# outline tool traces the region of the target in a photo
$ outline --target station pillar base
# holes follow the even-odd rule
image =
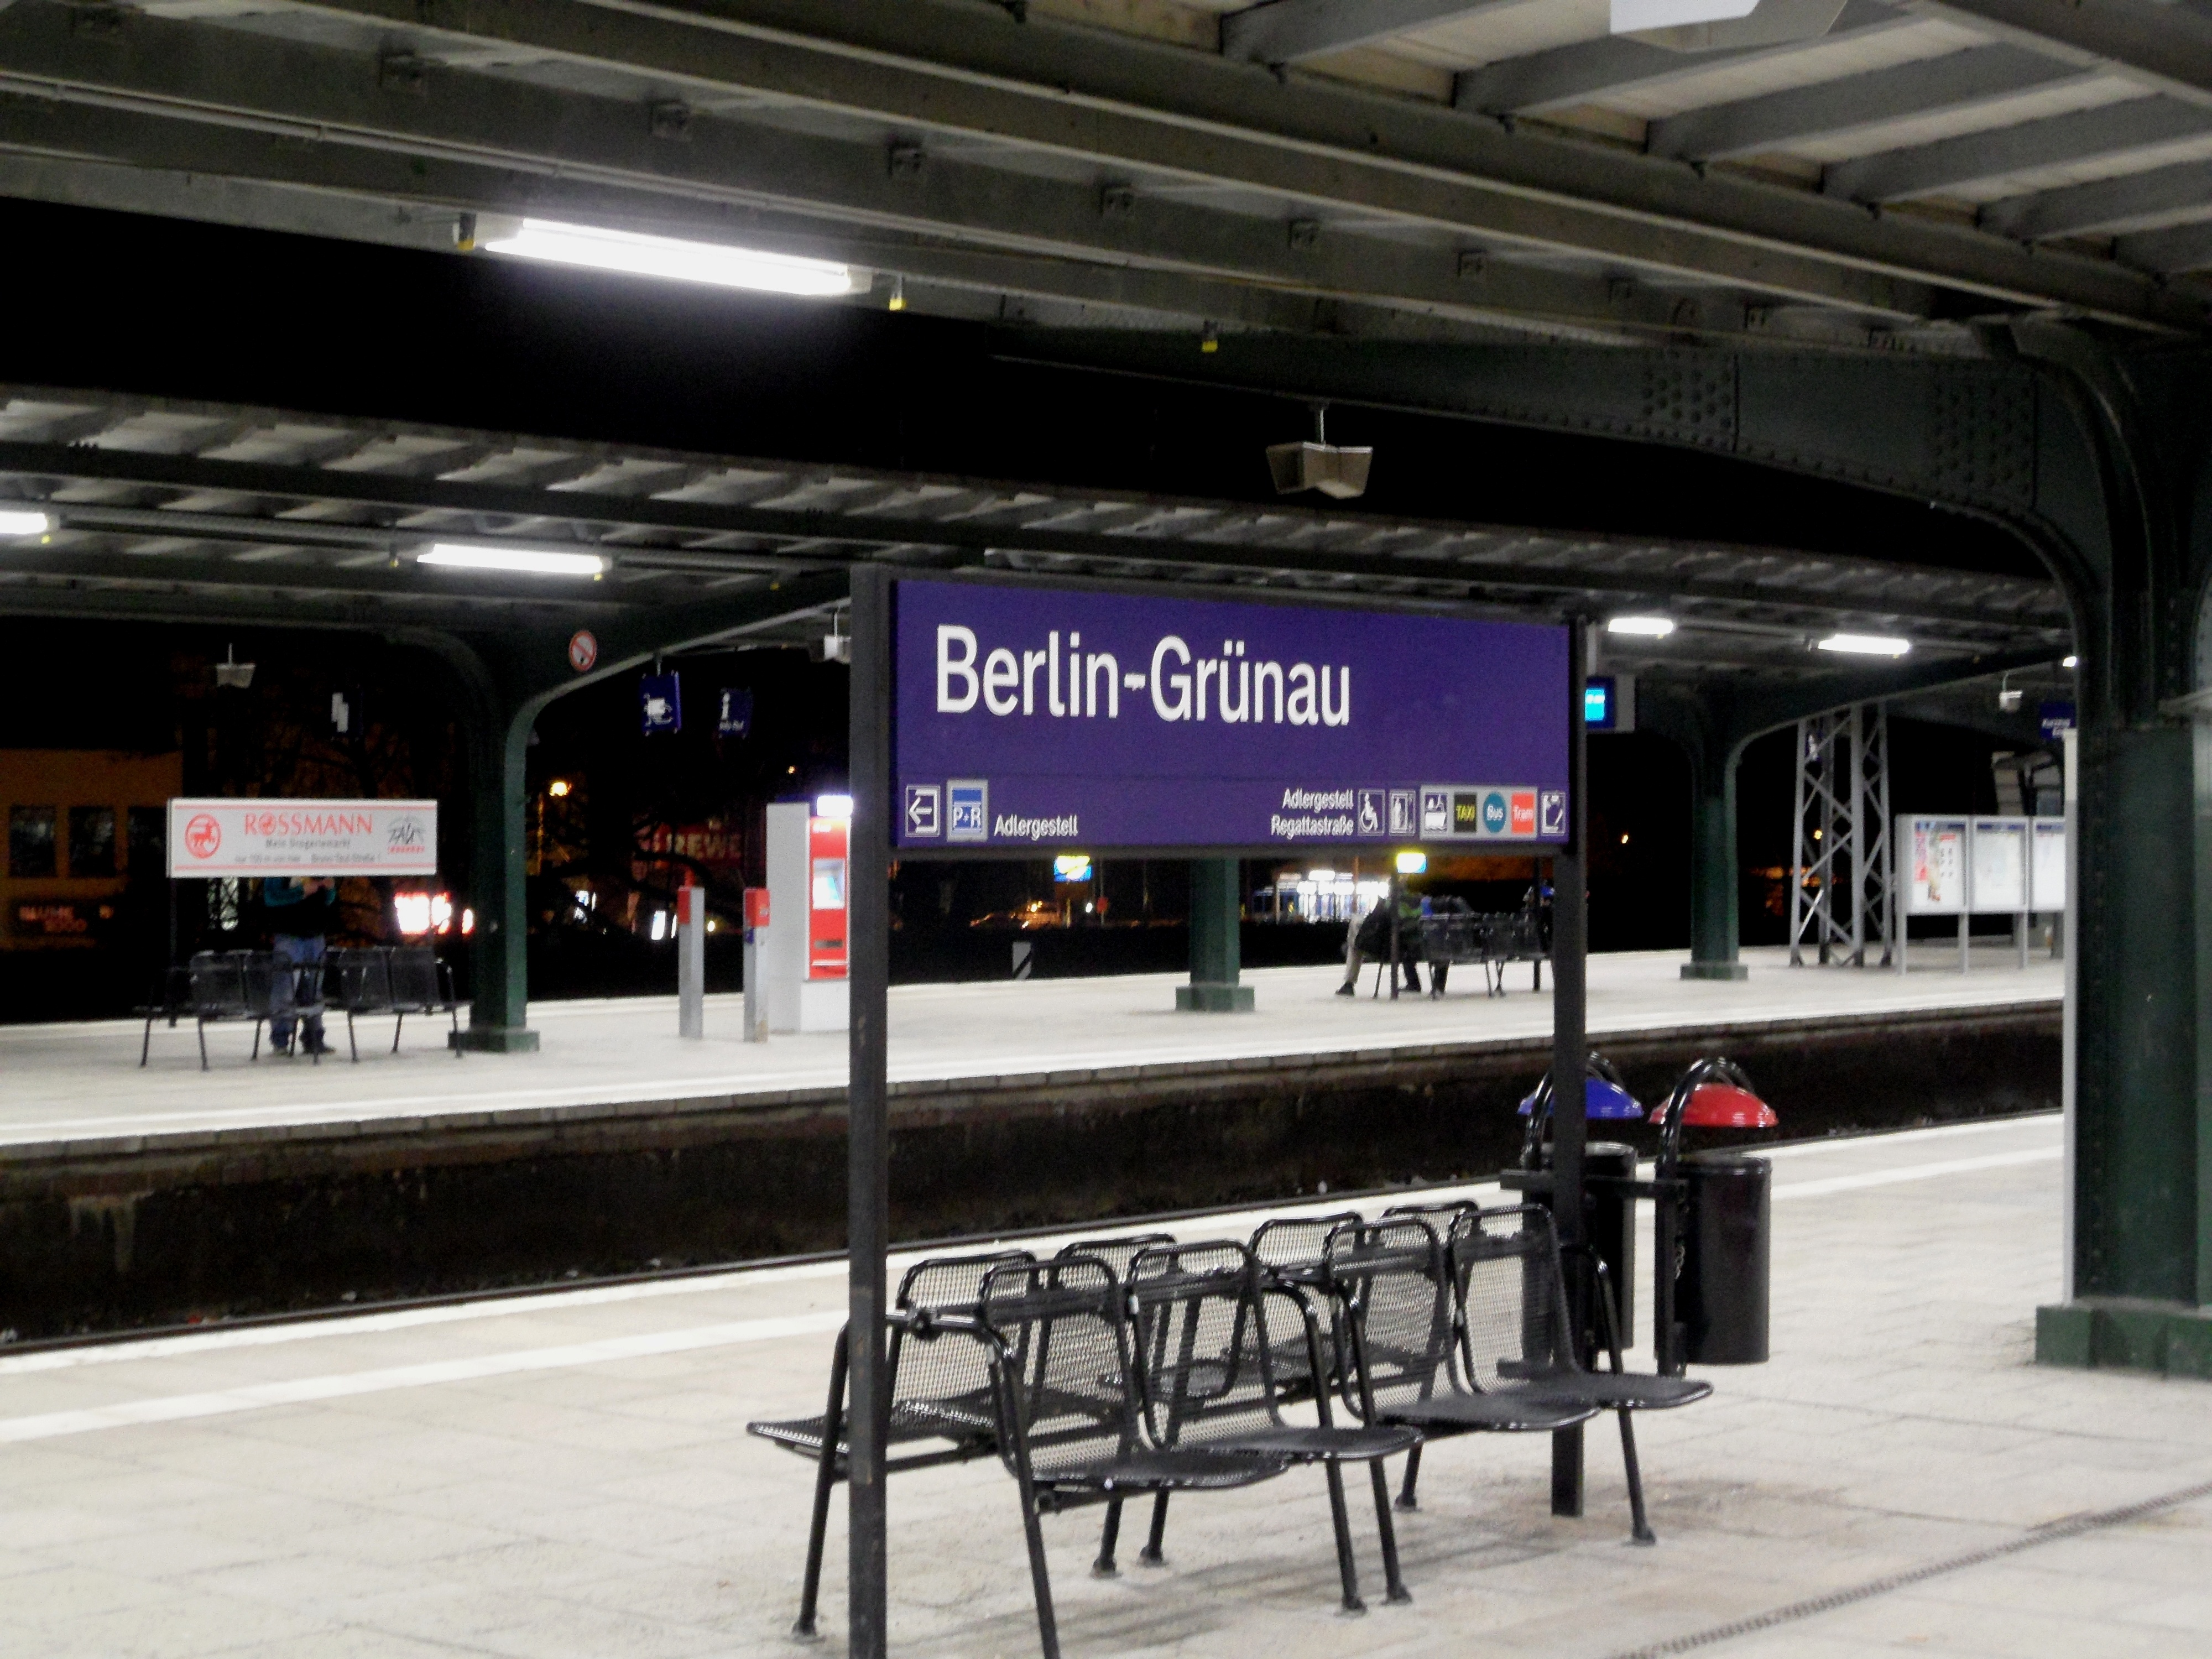
[[[538,1052],[539,1046],[539,1032],[526,1026],[486,1025],[472,1024],[449,1034],[449,1046],[459,1051],[516,1054]]]
[[[1176,1006],[1178,1012],[1253,1012],[1255,1008],[1254,988],[1233,983],[1196,982],[1176,987]]]
[[[2037,1309],[2036,1359],[2042,1364],[2145,1370],[2167,1375],[2212,1379],[2212,1309],[2145,1298],[2087,1297],[2066,1304],[2046,1305]]]
[[[1684,979],[1740,981],[1747,980],[1748,969],[1746,964],[1736,962],[1692,961],[1681,966],[1680,977]]]

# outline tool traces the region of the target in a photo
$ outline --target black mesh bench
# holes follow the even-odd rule
[[[1310,1297],[1292,1284],[1273,1281],[1247,1246],[1233,1242],[1158,1246],[1134,1258],[1127,1285],[1147,1435],[1155,1446],[1281,1456],[1296,1464],[1322,1464],[1325,1473],[1346,1611],[1363,1612],[1340,1466],[1364,1462],[1371,1474],[1389,1600],[1410,1601],[1401,1578],[1382,1459],[1417,1446],[1420,1436],[1408,1428],[1334,1425],[1326,1389],[1304,1389],[1318,1419],[1314,1425],[1288,1423],[1282,1415],[1283,1392],[1274,1375],[1275,1354],[1302,1350],[1297,1372],[1304,1379],[1328,1374],[1320,1327]],[[1158,1562],[1169,1493],[1157,1495],[1148,1559]],[[1102,1560],[1109,1571],[1117,1499],[1110,1507]]]
[[[988,1457],[997,1449],[997,1415],[988,1354],[972,1343],[951,1343],[940,1348],[911,1338],[908,1325],[895,1324],[889,1335],[888,1369],[890,1398],[887,1473]],[[811,1638],[815,1630],[824,1536],[832,1489],[848,1475],[849,1442],[845,1419],[848,1356],[847,1333],[841,1332],[832,1360],[825,1413],[799,1419],[749,1423],[748,1432],[817,1462],[817,1470],[799,1613],[793,1633]],[[994,1267],[1031,1260],[1027,1251],[1005,1251],[924,1260],[902,1275],[895,1303],[901,1314],[974,1318],[984,1277]]]

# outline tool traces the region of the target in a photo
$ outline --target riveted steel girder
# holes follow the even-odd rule
[[[794,0],[720,0],[714,5],[583,0],[289,0],[288,9],[356,21],[425,56],[485,46],[629,74],[677,97],[757,96],[893,124],[926,141],[932,133],[1168,174],[1472,234],[1494,235],[1846,307],[1917,312],[1913,289],[1933,283],[2010,304],[2066,307],[2120,321],[2194,330],[2205,318],[2202,299],[2097,259],[2039,254],[1958,227],[1869,218],[1844,204],[1745,179],[1711,176],[1590,143],[1503,129],[1457,112],[1294,76],[1290,80],[1188,50],[1037,18],[1018,26],[1000,8],[956,0],[854,0],[830,8]]]

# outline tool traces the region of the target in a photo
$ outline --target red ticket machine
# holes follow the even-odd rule
[[[842,980],[847,978],[848,896],[848,840],[849,820],[812,816],[808,821],[809,890],[806,972],[808,980]]]

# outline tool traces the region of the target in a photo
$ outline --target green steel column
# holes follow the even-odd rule
[[[2197,1303],[2198,1290],[2197,1194],[2197,1114],[2192,735],[2180,727],[2130,729],[2113,721],[2084,725],[2079,739],[2081,852],[2076,1186],[2076,1293]]]
[[[1681,968],[1682,978],[1741,981],[1747,977],[1747,968],[1739,961],[1739,884],[1737,861],[1735,783],[1739,748],[1717,744],[1717,753],[1711,752],[1692,760],[1691,933],[1692,960]]]
[[[1241,865],[1237,859],[1195,860],[1191,866],[1190,931],[1190,984],[1177,988],[1176,1007],[1183,1012],[1243,1012],[1254,1009],[1254,991],[1240,985]]]
[[[2197,988],[2195,1043],[2196,1304],[2212,1309],[2212,722],[2197,720],[2193,725],[2195,926]]]
[[[471,902],[477,915],[472,957],[474,984],[468,1026],[454,1037],[455,1046],[465,1049],[509,1053],[536,1050],[539,1035],[526,1027],[526,756],[535,710],[515,713],[501,699],[471,735],[470,778],[472,821]]]

